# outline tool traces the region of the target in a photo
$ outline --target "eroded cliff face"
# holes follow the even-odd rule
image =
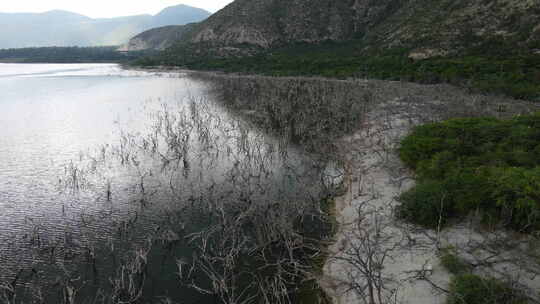
[[[507,39],[518,41],[520,47],[533,51],[540,48],[540,1],[536,0],[237,0],[181,35],[181,44],[188,45],[190,49],[196,49],[198,45],[205,48],[212,48],[218,56],[250,54],[256,51],[300,42],[315,43],[323,41],[342,41],[354,39],[364,41],[366,46],[377,48],[402,47],[413,49],[412,57],[424,58],[434,55],[447,54],[457,50],[469,48],[486,39]],[[141,41],[135,41],[142,45]]]

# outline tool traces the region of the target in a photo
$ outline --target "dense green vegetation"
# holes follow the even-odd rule
[[[6,49],[0,50],[0,62],[19,63],[95,63],[112,62],[119,63],[126,62],[139,58],[143,53],[132,52],[128,53],[116,52],[117,47],[48,47],[32,48]]]
[[[472,273],[472,266],[457,256],[451,248],[442,249],[441,263],[445,269],[449,271],[453,276],[451,282],[447,302],[449,304],[523,304],[528,303],[527,299],[516,289],[511,287],[508,283],[492,278],[487,278],[476,275]]]
[[[276,76],[322,76],[335,78],[366,77],[391,80],[401,80],[425,83],[437,83],[446,82],[486,92],[501,94],[523,99],[540,100],[540,54],[532,54],[528,52],[520,52],[511,41],[488,40],[466,51],[443,57],[436,57],[420,60],[409,59],[409,49],[396,49],[380,51],[366,51],[361,42],[353,41],[345,43],[303,44],[273,50],[246,57],[218,58],[212,54],[199,53],[194,57],[186,46],[179,46],[164,52],[158,56],[141,58],[135,64],[146,66],[162,65],[181,66],[198,70],[217,70],[229,72],[255,73]]]
[[[471,266],[461,259],[449,249],[443,250],[440,258],[442,266],[450,273],[456,275],[468,273],[471,271]]]
[[[453,218],[463,217],[473,212],[479,212],[488,225],[500,224],[519,231],[531,231],[540,229],[540,112],[533,115],[517,117],[509,120],[500,120],[493,118],[474,118],[454,119],[439,123],[428,124],[418,127],[403,141],[400,150],[400,156],[407,165],[416,170],[418,185],[400,196],[402,204],[399,209],[399,216],[424,226],[431,227],[442,225]]]
[[[523,304],[528,303],[517,291],[508,286],[504,283],[494,279],[483,278],[473,274],[462,274],[454,277],[451,282],[450,287],[450,291],[447,304]]]

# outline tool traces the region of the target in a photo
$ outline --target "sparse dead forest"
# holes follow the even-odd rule
[[[320,79],[231,76],[199,73],[189,76],[208,85],[208,96],[192,96],[152,114],[152,122],[146,133],[123,133],[116,144],[103,146],[94,154],[86,155],[66,166],[66,174],[58,181],[61,193],[78,199],[90,197],[103,206],[112,206],[122,212],[95,217],[80,214],[80,227],[75,231],[50,232],[38,229],[25,239],[25,246],[36,253],[36,264],[6,271],[0,286],[0,302],[8,304],[25,303],[213,303],[236,304],[259,303],[329,303],[335,295],[325,295],[329,285],[322,278],[329,261],[344,265],[341,278],[334,281],[344,293],[352,293],[366,303],[399,303],[404,282],[427,282],[443,293],[449,291],[430,278],[433,266],[387,272],[402,261],[397,258],[405,250],[414,256],[420,246],[426,251],[440,247],[440,231],[422,232],[394,217],[395,193],[380,189],[381,185],[392,184],[400,191],[413,176],[396,161],[396,147],[412,125],[454,117],[489,115],[503,117],[531,111],[531,104],[514,102],[510,108],[505,100],[487,96],[471,96],[455,88],[443,85],[427,86],[397,82],[369,81],[339,81]],[[92,221],[110,221],[110,231],[95,231]],[[390,172],[388,181],[372,179],[372,169]],[[347,208],[353,211],[350,216],[339,215]],[[368,155],[369,163],[361,163]]]

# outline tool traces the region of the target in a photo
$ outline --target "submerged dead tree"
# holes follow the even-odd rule
[[[337,195],[346,168],[342,150],[337,147],[336,140],[364,128],[369,132],[383,132],[371,129],[368,114],[373,106],[382,100],[393,100],[400,96],[398,104],[406,106],[404,112],[417,111],[416,105],[422,97],[460,99],[443,90],[433,92],[418,86],[358,81],[335,81],[320,79],[219,76],[197,75],[197,79],[208,82],[211,101],[201,97],[180,100],[178,107],[168,105],[152,115],[152,123],[144,134],[121,133],[119,144],[104,147],[95,155],[86,156],[82,163],[68,166],[61,184],[67,193],[82,197],[86,193],[109,210],[121,210],[121,215],[100,213],[101,218],[81,214],[77,232],[67,234],[49,249],[38,251],[60,261],[59,255],[90,262],[90,276],[63,285],[73,291],[64,300],[87,303],[145,303],[158,299],[165,303],[179,302],[173,295],[165,295],[169,290],[150,285],[153,263],[173,260],[174,290],[189,289],[219,303],[233,304],[256,303],[295,303],[306,290],[313,289],[333,233],[331,198]],[[350,265],[349,288],[362,296],[366,303],[388,303],[396,288],[395,279],[384,274],[384,266],[393,260],[392,250],[400,244],[389,239],[387,218],[377,209],[358,209],[358,216],[341,259]],[[109,222],[111,227],[106,244],[97,242],[92,223],[97,220]],[[442,102],[433,104],[434,117],[470,110],[452,106],[442,107]],[[0,299],[18,299],[16,284],[0,284]],[[384,147],[372,151],[383,161],[388,160],[391,149]],[[94,283],[97,273],[107,279]],[[34,302],[48,297],[36,293]],[[481,108],[485,106],[480,99],[474,106]],[[154,288],[165,293],[155,295]]]

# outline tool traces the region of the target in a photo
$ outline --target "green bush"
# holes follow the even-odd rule
[[[499,213],[498,217],[509,222],[507,223],[516,229],[527,229],[530,227],[537,228],[540,217],[540,167],[530,169],[511,167],[497,168],[492,169],[492,174],[490,174],[490,183],[494,185],[490,200],[495,202],[497,209]]]
[[[446,201],[447,193],[442,183],[435,181],[427,181],[420,184],[402,195],[399,200],[402,204],[398,207],[397,212],[399,217],[426,227],[435,228],[439,225],[439,220],[441,221],[441,225],[444,225],[452,213],[452,204],[450,204]]]
[[[462,274],[453,278],[450,285],[450,292],[448,298],[448,304],[524,304],[528,302],[515,290],[503,283],[494,279],[487,279],[471,274]]]
[[[469,273],[471,270],[471,266],[462,260],[457,256],[448,250],[444,251],[443,250],[443,255],[440,257],[441,263],[445,269],[446,269],[451,273],[457,275]]]
[[[443,223],[452,217],[465,216],[472,212],[481,212],[485,221],[491,224],[501,223],[516,230],[528,231],[540,229],[540,112],[533,115],[517,117],[510,120],[499,120],[492,118],[478,118],[456,119],[417,127],[402,143],[400,150],[400,156],[407,165],[416,170],[418,185],[400,196],[401,205],[398,213],[401,217],[427,227],[435,227],[439,222],[439,215],[444,215]],[[444,208],[440,209],[442,200]]]

